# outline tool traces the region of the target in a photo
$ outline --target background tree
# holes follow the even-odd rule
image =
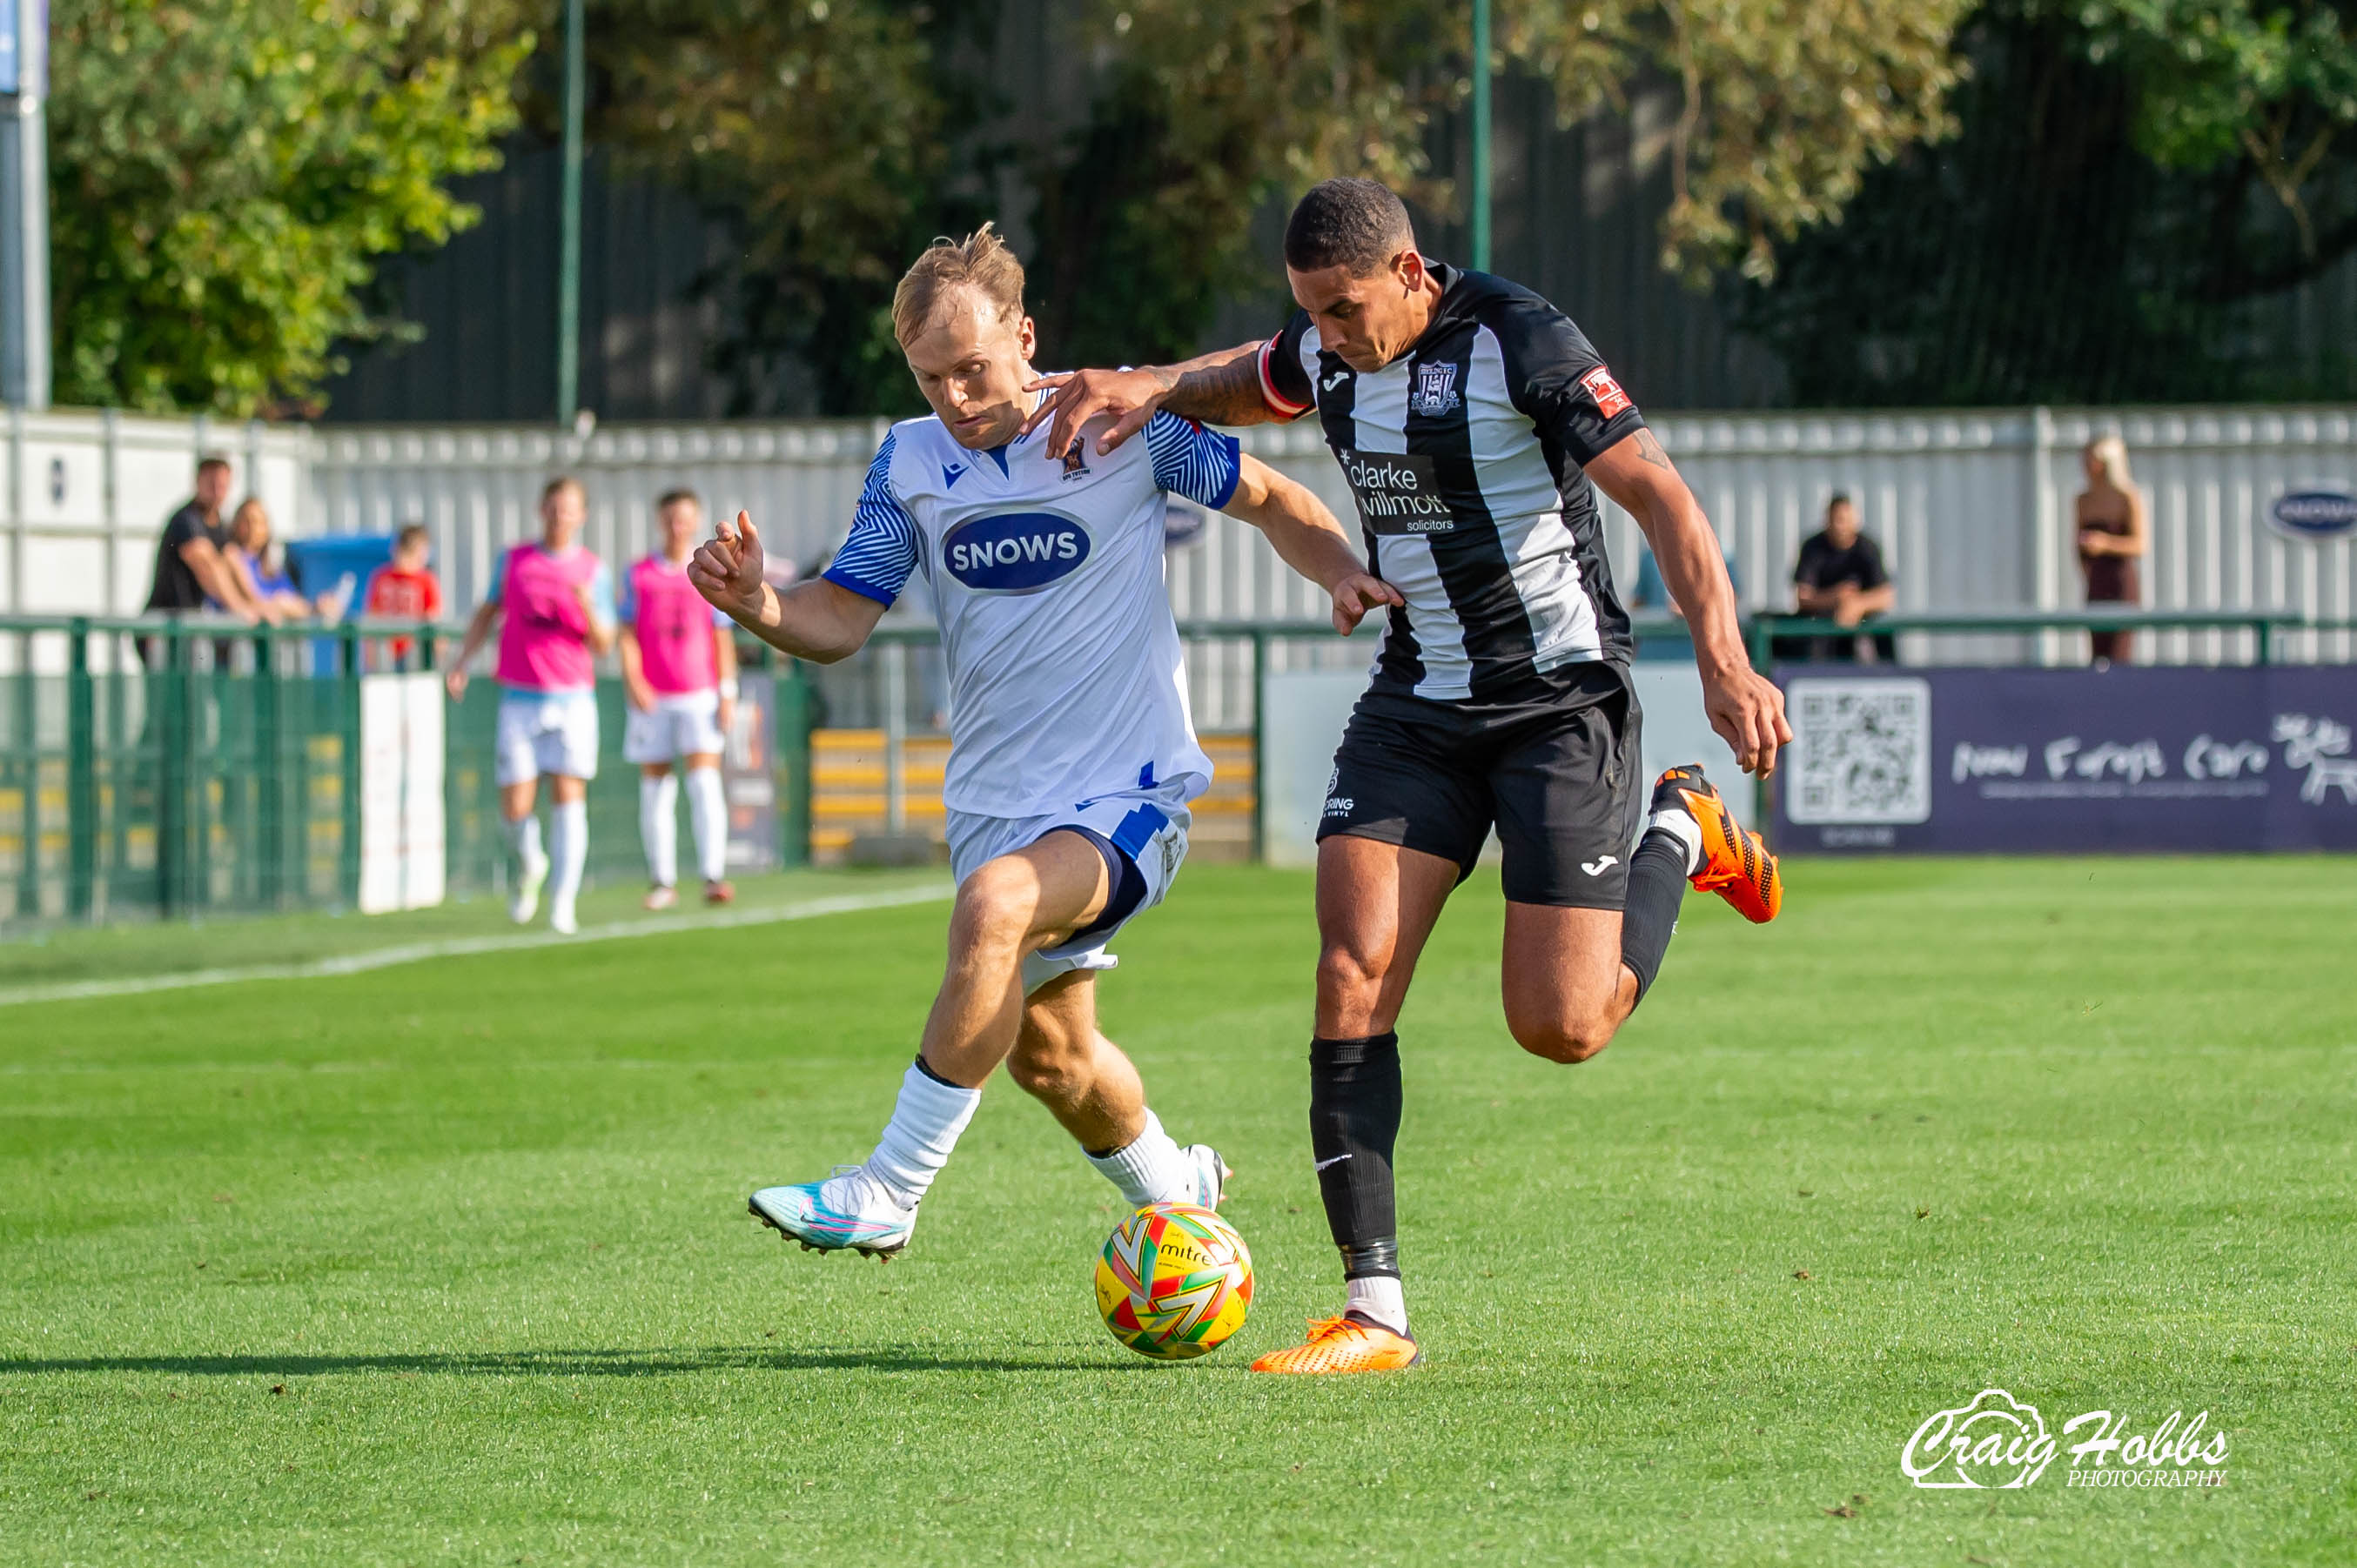
[[[307,396],[333,367],[333,344],[378,333],[361,299],[378,258],[418,240],[437,243],[476,217],[444,188],[449,177],[496,165],[495,139],[515,120],[510,84],[533,42],[509,0],[59,0],[53,14],[50,156],[57,394],[61,403],[245,413]]]
[[[2357,49],[2348,5],[2265,5],[2245,0],[2147,0],[2063,5],[2050,0],[1990,0],[1959,38],[1976,71],[1957,102],[1963,134],[1949,145],[1915,149],[1869,177],[1840,224],[1809,231],[1779,244],[1776,284],[1729,290],[1739,320],[1783,358],[1801,404],[2082,403],[2347,396],[2357,385],[2357,345],[2302,342],[2295,332],[2258,329],[2288,293],[2357,252],[2357,170],[2341,151],[2357,124]]]
[[[1088,127],[1040,163],[1042,247],[1060,278],[1049,298],[1081,357],[1191,350],[1220,296],[1252,283],[1251,219],[1263,203],[1334,173],[1365,174],[1390,180],[1432,209],[1455,209],[1459,193],[1430,168],[1426,147],[1435,119],[1463,102],[1471,46],[1465,8],[1405,0],[1098,0],[1088,19],[1092,45],[1114,62]],[[1728,264],[1762,278],[1773,273],[1776,242],[1836,219],[1869,166],[1953,129],[1943,101],[1962,71],[1948,45],[1963,0],[1500,0],[1500,66],[1537,72],[1552,83],[1563,124],[1625,102],[1630,83],[1669,80],[1682,100],[1670,146],[1676,196],[1662,233],[1664,263],[1700,283]],[[1140,276],[1136,293],[1082,289],[1080,279]]]
[[[886,0],[608,0],[592,16],[597,63],[606,81],[597,128],[648,166],[730,215],[745,233],[745,255],[726,281],[737,331],[716,357],[737,385],[738,412],[753,412],[780,360],[798,357],[814,371],[826,412],[867,413],[921,409],[889,328],[888,297],[910,254],[969,206],[955,194],[971,167],[953,157],[946,131],[973,116],[971,95],[938,60],[962,22]]]

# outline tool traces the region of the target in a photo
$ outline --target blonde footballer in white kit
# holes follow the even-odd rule
[[[1123,923],[1165,897],[1186,852],[1190,805],[1212,772],[1190,724],[1183,658],[1162,578],[1165,496],[1173,492],[1258,526],[1290,566],[1329,590],[1338,631],[1398,596],[1367,572],[1336,520],[1308,491],[1240,453],[1233,439],[1170,417],[1110,455],[1049,458],[1045,433],[1017,435],[1032,405],[1034,327],[1022,309],[1022,266],[987,226],[962,242],[936,242],[901,280],[894,300],[895,333],[934,416],[896,424],[876,456],[847,539],[823,576],[780,593],[763,583],[759,536],[744,513],[698,550],[689,570],[699,592],[756,635],[794,656],[831,663],[858,650],[914,572],[925,575],[937,610],[949,676],[952,750],[943,788],[956,890],[946,974],[888,1122],[869,1158],[826,1179],[755,1192],[752,1212],[808,1248],[890,1257],[909,1242],[919,1205],[978,1105],[982,1086],[999,1064],[1048,1109],[1133,1206],[1179,1200],[1217,1207],[1228,1169],[1210,1145],[1178,1146],[1147,1107],[1136,1069],[1096,1027],[1094,974],[1115,964],[1105,945]]]

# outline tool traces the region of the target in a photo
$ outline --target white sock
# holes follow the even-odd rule
[[[1104,1155],[1087,1155],[1091,1164],[1118,1187],[1134,1209],[1159,1202],[1189,1201],[1195,1197],[1193,1167],[1163,1128],[1157,1115],[1148,1108],[1144,1130],[1131,1144]]]
[[[502,830],[510,846],[522,864],[542,856],[540,824],[536,814],[528,813],[524,818],[513,821],[502,820]]]
[[[728,834],[728,816],[720,769],[716,767],[692,769],[687,776],[689,805],[701,875],[709,884],[725,878]]]
[[[552,871],[550,892],[553,910],[570,912],[581,882],[587,851],[585,800],[552,804],[550,835]]]
[[[668,772],[659,777],[640,776],[640,827],[651,879],[656,885],[667,887],[674,886],[677,879],[677,828],[675,806],[678,789],[676,774]]]
[[[1699,824],[1688,811],[1679,807],[1664,807],[1652,813],[1648,829],[1659,829],[1669,833],[1682,844],[1685,852],[1685,873],[1691,876],[1698,866],[1702,856],[1702,838]]]
[[[935,1079],[913,1063],[906,1072],[892,1116],[866,1167],[908,1208],[915,1208],[944,1165],[980,1102],[981,1090],[956,1087]]]
[[[1404,1336],[1409,1331],[1402,1282],[1397,1276],[1363,1276],[1348,1280],[1346,1311],[1355,1313]]]

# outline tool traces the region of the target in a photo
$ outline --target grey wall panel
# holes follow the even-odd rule
[[[1955,611],[2076,607],[2082,590],[2069,525],[2081,443],[2101,430],[2120,429],[2153,505],[2153,552],[2145,572],[2148,605],[2172,608],[2283,607],[2336,618],[2352,616],[2352,545],[2288,540],[2265,522],[2266,504],[2290,485],[2322,478],[2357,485],[2357,410],[2296,409],[1672,415],[1654,421],[1736,565],[1747,609],[1788,608],[1791,564],[1835,489],[1849,490],[1887,554],[1904,609]],[[715,512],[748,508],[770,548],[811,568],[839,542],[882,425],[859,422],[605,426],[585,442],[542,427],[325,428],[311,440],[315,527],[383,530],[414,516],[431,525],[456,603],[477,597],[497,549],[530,533],[538,488],[554,472],[577,472],[591,491],[590,543],[619,561],[647,548],[654,496],[674,483],[699,489]],[[1323,618],[1322,596],[1286,572],[1253,529],[1214,515],[1195,542],[1170,554],[1173,606],[1189,619]],[[1348,492],[1313,424],[1244,431],[1245,448],[1310,487],[1356,532]],[[2084,639],[1952,637],[1910,639],[1910,660],[2083,659]],[[2242,656],[2230,632],[2154,637],[2138,657],[2183,660]],[[1607,550],[1624,592],[1634,581],[1641,539],[1633,521],[1606,503]],[[2296,639],[2287,654],[2339,659],[2357,654],[2346,632]],[[1200,671],[1206,683],[1228,679],[1222,651]]]

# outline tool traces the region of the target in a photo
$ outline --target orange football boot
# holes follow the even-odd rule
[[[1749,920],[1762,924],[1775,918],[1781,908],[1782,890],[1777,862],[1757,832],[1740,827],[1698,764],[1670,768],[1657,782],[1652,807],[1682,809],[1691,815],[1701,830],[1702,854],[1689,882],[1696,891],[1717,893]]]
[[[1307,1343],[1262,1356],[1252,1363],[1251,1371],[1285,1374],[1336,1374],[1395,1370],[1410,1367],[1421,1358],[1415,1340],[1359,1317],[1347,1315],[1310,1321]]]

